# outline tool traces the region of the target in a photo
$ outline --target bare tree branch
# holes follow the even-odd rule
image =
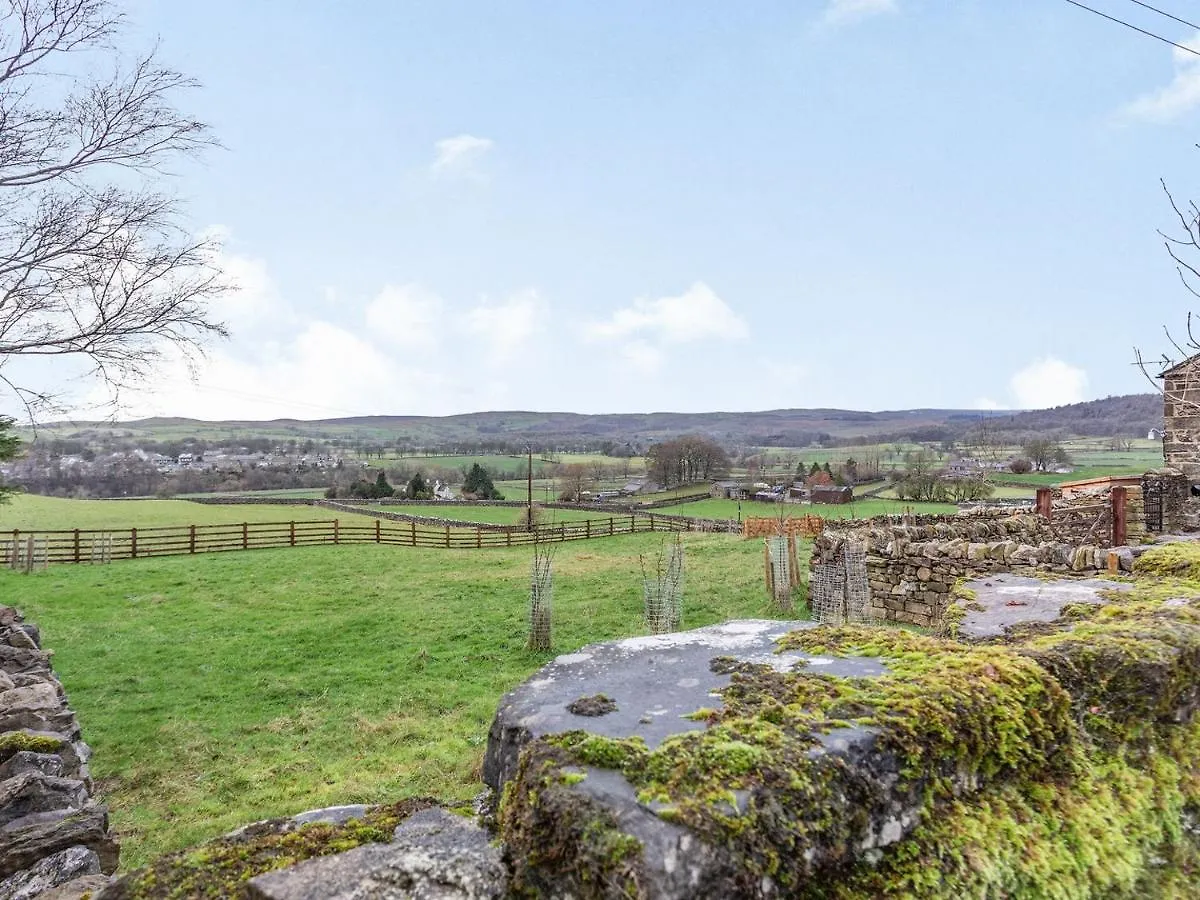
[[[169,345],[193,351],[208,337],[225,335],[225,327],[209,318],[208,302],[228,289],[215,262],[215,244],[188,235],[178,200],[149,183],[161,181],[170,162],[200,152],[214,143],[205,125],[176,111],[174,97],[195,82],[157,62],[154,50],[125,64],[110,44],[122,22],[109,0],[0,0],[0,384],[22,404],[31,419],[53,401],[52,393],[19,383],[3,368],[20,357],[81,357],[113,392],[148,376]],[[108,76],[81,77],[99,55],[107,64]]]

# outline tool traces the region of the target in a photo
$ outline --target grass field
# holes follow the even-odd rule
[[[551,657],[524,650],[530,552],[521,550],[453,551],[360,547],[309,548],[139,560],[98,567],[59,566],[27,577],[0,570],[0,595],[15,598],[55,652],[55,666],[95,752],[91,765],[123,843],[123,868],[134,868],[155,854],[195,843],[256,819],[322,806],[426,794],[463,799],[474,795],[488,727],[499,698]],[[561,546],[555,555],[554,650],[562,653],[594,640],[642,633],[640,556],[662,548],[662,535],[637,535]],[[720,535],[684,535],[687,551],[684,626],[694,627],[736,617],[773,615],[762,584],[761,543]]]
[[[524,514],[524,507],[504,507],[482,506],[466,503],[443,503],[426,505],[407,505],[383,508],[391,511],[420,516],[437,517],[492,524],[515,524]],[[565,509],[542,509],[538,521],[543,523],[569,521],[582,521],[587,519],[607,521],[610,517],[608,512]]]
[[[75,500],[19,494],[8,503],[0,506],[0,533],[16,528],[26,530],[100,529],[104,528],[125,529],[132,527],[144,528],[193,524],[220,524],[249,522],[330,520],[354,515],[325,508],[300,505],[275,505],[265,504],[220,506],[194,503],[183,500]]]
[[[779,516],[781,508],[786,517],[798,517],[806,515],[816,515],[825,518],[867,518],[879,515],[902,513],[908,511],[915,513],[953,513],[957,511],[955,504],[933,503],[907,503],[894,500],[869,499],[855,503],[840,505],[818,504],[814,505],[786,504],[752,501],[740,501],[740,514],[742,518]],[[739,501],[724,499],[708,499],[662,508],[659,512],[700,518],[727,519],[737,519],[739,515]]]

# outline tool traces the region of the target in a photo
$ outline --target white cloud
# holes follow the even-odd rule
[[[398,286],[387,285],[370,301],[365,310],[365,317],[371,332],[396,345],[410,349],[431,348],[437,344],[438,327],[443,318],[443,301],[439,296],[415,284]]]
[[[610,340],[641,336],[655,339],[666,344],[687,343],[709,339],[745,339],[750,335],[746,322],[703,282],[696,282],[682,295],[651,300],[638,298],[630,307],[617,310],[608,320],[590,322],[585,327],[585,336],[593,340]]]
[[[1165,122],[1177,119],[1200,105],[1200,56],[1173,47],[1172,55],[1176,71],[1171,82],[1164,87],[1140,97],[1123,107],[1119,112],[1119,119],[1158,122]],[[1200,52],[1200,32],[1183,42],[1184,46]]]
[[[830,0],[825,9],[822,19],[824,24],[836,26],[850,24],[881,14],[897,12],[896,0]]]
[[[202,236],[218,241],[218,248],[211,258],[231,286],[231,290],[211,301],[209,305],[211,319],[226,324],[232,333],[241,335],[273,332],[286,322],[292,311],[283,300],[263,260],[231,252],[228,246],[229,232],[222,226],[213,226]]]
[[[528,289],[510,295],[497,304],[487,299],[466,313],[466,329],[478,338],[493,359],[498,361],[511,359],[528,346],[532,339],[544,331],[547,306],[534,290]]]
[[[618,351],[621,359],[627,368],[637,375],[644,376],[654,375],[661,370],[664,362],[664,355],[661,350],[648,342],[643,340],[633,340],[622,344]]]
[[[1014,374],[1010,381],[1010,387],[1018,408],[1031,409],[1041,409],[1079,402],[1084,399],[1088,381],[1087,372],[1054,357],[1048,357],[1031,363]]]
[[[492,140],[467,134],[457,136],[440,140],[435,143],[435,158],[429,170],[435,177],[450,178],[457,177],[482,178],[477,165],[495,144]]]

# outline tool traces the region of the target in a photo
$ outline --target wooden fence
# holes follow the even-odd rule
[[[408,547],[465,548],[505,547],[578,540],[633,533],[691,531],[691,525],[670,517],[629,515],[603,519],[543,524],[530,531],[498,531],[483,527],[422,526],[417,523],[393,523],[377,519],[369,523],[346,524],[340,520],[243,523],[119,529],[81,529],[50,531],[24,531],[15,529],[0,536],[0,564],[26,570],[52,563],[85,563],[171,555],[302,546],[374,543]]]

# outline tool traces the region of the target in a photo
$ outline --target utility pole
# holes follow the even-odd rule
[[[530,443],[527,447],[528,457],[527,480],[527,530],[532,532],[534,522],[532,508],[532,446]]]

